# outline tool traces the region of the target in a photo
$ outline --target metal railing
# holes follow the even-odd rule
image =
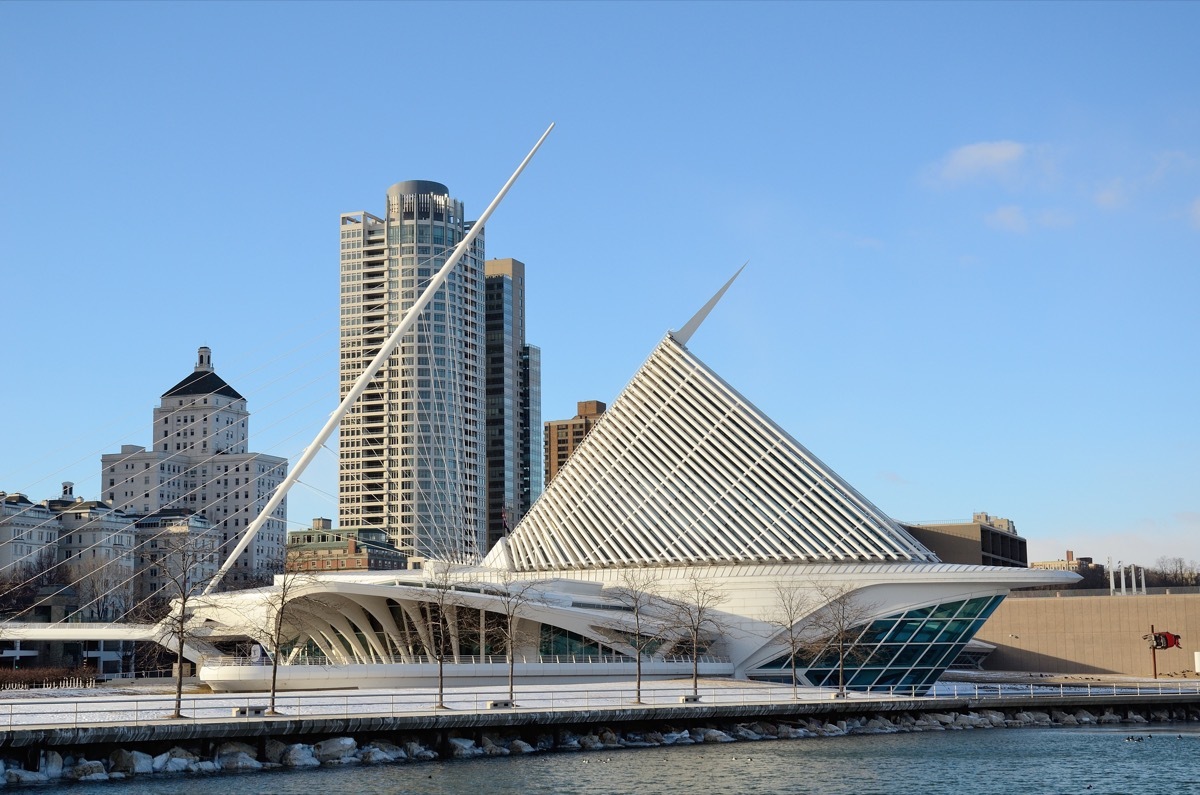
[[[1179,595],[1200,594],[1200,587],[1194,586],[1157,586],[1135,591],[1131,589],[1127,594],[1121,594],[1119,583],[1114,591],[1109,588],[1076,589],[1070,588],[1046,588],[1026,589],[1011,591],[1006,598],[1027,599],[1025,598],[1063,598],[1113,596]]]
[[[0,730],[177,724],[216,724],[277,719],[330,720],[370,717],[396,717],[454,713],[496,713],[497,708],[555,712],[663,708],[665,720],[676,714],[670,710],[687,709],[694,699],[691,686],[644,684],[639,701],[632,686],[580,689],[557,686],[518,685],[512,707],[508,707],[507,688],[498,686],[475,690],[447,689],[439,706],[436,690],[285,692],[275,696],[276,715],[264,714],[269,703],[268,693],[191,695],[181,699],[181,718],[172,718],[176,700],[170,695],[94,697],[73,693],[62,698],[0,699]],[[1073,698],[1083,707],[1090,698],[1124,696],[1132,700],[1142,696],[1181,695],[1200,698],[1200,683],[1133,683],[1123,684],[993,684],[941,683],[926,693],[926,688],[894,687],[845,692],[843,703],[858,702],[867,710],[870,702],[921,699],[925,710],[937,710],[937,703],[1003,707],[1006,700],[1032,698]],[[777,706],[825,702],[840,697],[834,688],[801,688],[795,697],[790,686],[741,686],[704,684],[698,690],[700,705]]]
[[[961,683],[947,682],[934,685],[930,697],[937,698],[981,700],[993,700],[1030,697],[1085,698],[1121,696],[1194,695],[1200,697],[1200,682],[1135,682],[1124,683],[1106,683],[1090,682],[1049,684]]]
[[[617,654],[602,655],[544,655],[532,656],[518,655],[515,662],[522,665],[537,664],[575,664],[586,663],[609,664],[634,664],[637,660],[632,656]],[[271,666],[270,659],[264,656],[257,657],[233,656],[205,656],[199,665],[212,667],[233,666]],[[508,658],[504,655],[447,655],[444,661],[445,665],[508,665]],[[394,656],[384,659],[375,654],[370,661],[360,664],[436,665],[438,661],[436,657],[425,655],[415,655],[406,657]],[[343,666],[349,663],[318,655],[306,655],[280,664],[282,666]],[[690,656],[671,655],[666,657],[643,658],[643,664],[660,663],[680,664],[693,662]],[[712,655],[700,655],[697,660],[702,665],[731,663],[730,658]]]

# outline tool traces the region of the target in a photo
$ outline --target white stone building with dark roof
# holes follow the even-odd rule
[[[102,456],[101,488],[106,501],[129,514],[148,515],[167,509],[186,510],[203,516],[212,527],[220,563],[287,473],[287,459],[249,451],[249,414],[246,399],[214,371],[210,348],[200,347],[194,371],[165,392],[153,413],[153,438],[150,446],[124,445],[120,452]],[[286,541],[286,501],[282,502],[229,573],[231,585],[252,584],[283,570]]]

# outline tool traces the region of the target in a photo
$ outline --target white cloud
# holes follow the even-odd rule
[[[971,144],[954,149],[941,161],[935,171],[937,180],[944,184],[950,185],[978,179],[1007,179],[1011,177],[1028,152],[1028,148],[1023,144],[1013,141],[996,141]]]
[[[1128,200],[1128,191],[1122,180],[1117,178],[1101,188],[1092,196],[1096,205],[1104,209],[1114,209],[1125,205]]]
[[[985,223],[992,228],[1013,233],[1023,234],[1034,228],[1062,229],[1074,225],[1075,217],[1066,210],[1052,208],[1030,213],[1019,205],[1005,205],[999,207],[984,217]]]
[[[1016,233],[1024,233],[1028,231],[1029,222],[1021,207],[1013,205],[999,207],[985,217],[986,223],[994,228]]]
[[[1200,229],[1200,198],[1198,198],[1189,206],[1188,214],[1191,224],[1195,228]]]
[[[1066,211],[1058,209],[1048,209],[1040,212],[1037,217],[1037,225],[1048,228],[1063,228],[1072,226],[1075,221],[1074,217]]]
[[[1170,177],[1182,174],[1186,174],[1196,168],[1200,161],[1185,152],[1175,151],[1165,151],[1157,154],[1155,158],[1155,167],[1146,181],[1156,183]]]

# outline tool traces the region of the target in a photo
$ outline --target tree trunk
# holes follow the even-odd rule
[[[844,641],[839,641],[839,671],[838,690],[839,696],[844,697],[846,692],[845,685],[845,664],[846,650]]]
[[[641,643],[639,638],[637,649],[635,647],[636,659],[636,670],[635,703],[639,704],[642,703],[641,695],[642,687],[642,656]]]
[[[515,692],[515,641],[516,637],[515,632],[515,618],[510,616],[508,626],[507,650],[508,652],[508,695],[510,702],[515,699],[514,690]]]
[[[444,625],[439,622],[438,631],[437,655],[438,665],[438,700],[436,706],[438,708],[445,708],[444,699],[444,666],[446,654],[445,647],[445,642]],[[440,622],[445,620],[444,614],[439,620]]]
[[[268,712],[270,714],[276,714],[277,677],[279,664],[279,646],[276,642],[275,648],[272,654],[272,670],[271,685]]]
[[[182,718],[182,695],[183,681],[184,659],[183,652],[185,639],[182,627],[177,637],[176,687],[174,709],[172,718]]]
[[[271,641],[272,672],[268,713],[275,714],[276,710],[277,678],[279,662],[279,654],[282,643],[283,611],[287,601],[282,601],[274,621],[274,632]]]
[[[444,708],[444,653],[438,653],[438,699],[435,708]]]

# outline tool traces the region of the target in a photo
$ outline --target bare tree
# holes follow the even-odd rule
[[[0,614],[16,617],[28,613],[43,601],[39,596],[39,590],[54,585],[66,586],[69,582],[64,571],[55,564],[55,553],[53,549],[44,549],[35,557],[13,563],[0,570]]]
[[[788,652],[789,656],[794,699],[798,699],[797,657],[809,647],[808,633],[802,622],[815,608],[815,596],[811,586],[800,585],[793,582],[780,581],[776,583],[774,591],[774,602],[765,619],[770,626],[776,630],[775,636],[783,643]]]
[[[449,562],[435,562],[429,561],[423,570],[425,575],[424,587],[432,591],[431,598],[424,602],[427,631],[430,639],[429,652],[436,660],[438,667],[438,693],[435,708],[445,710],[444,695],[445,684],[444,673],[445,662],[448,655],[458,658],[457,608],[463,601],[454,589],[460,582],[452,573]]]
[[[264,616],[265,620],[260,624],[253,620],[246,622],[249,636],[265,649],[271,664],[271,673],[268,708],[265,714],[275,715],[279,667],[285,649],[297,636],[296,610],[292,609],[295,601],[305,594],[304,588],[315,580],[310,573],[296,571],[286,571],[276,577],[272,586],[262,588],[261,597],[256,604],[262,608],[261,615],[257,610],[253,611],[254,617]]]
[[[728,597],[719,587],[693,571],[687,576],[684,586],[673,594],[667,613],[669,625],[688,645],[692,662],[692,696],[698,699],[698,663],[701,649],[707,647],[710,639],[718,635],[726,629],[718,609]]]
[[[502,622],[497,628],[504,643],[508,668],[508,697],[511,702],[515,697],[515,671],[516,649],[526,635],[521,630],[522,621],[520,614],[525,606],[531,602],[540,600],[542,581],[521,579],[515,572],[504,570],[498,576],[499,582],[493,586],[483,586],[491,593],[496,596],[501,610]]]
[[[176,651],[176,680],[174,710],[169,718],[182,718],[182,694],[185,666],[184,649],[188,642],[199,636],[191,620],[204,588],[213,575],[216,558],[214,537],[207,533],[185,532],[163,534],[157,541],[161,555],[155,563],[161,585],[152,601],[168,601],[169,608],[159,622],[159,643]]]
[[[132,564],[124,564],[119,561],[105,561],[95,562],[91,560],[79,563],[69,563],[66,567],[68,575],[75,585],[79,603],[79,611],[87,620],[106,621],[120,620],[125,617],[131,606],[133,585]]]
[[[1150,579],[1155,586],[1162,587],[1181,587],[1194,586],[1200,578],[1200,571],[1195,561],[1186,561],[1181,557],[1160,556],[1149,570]]]
[[[838,697],[846,697],[846,665],[866,652],[855,644],[867,621],[877,611],[877,605],[864,600],[853,585],[816,583],[811,587],[824,606],[812,613],[805,623],[805,643],[814,658],[829,651],[836,653],[838,666]]]
[[[642,703],[642,664],[644,656],[650,656],[663,642],[661,614],[667,605],[660,592],[660,577],[657,571],[650,569],[626,569],[621,574],[618,585],[610,589],[612,597],[628,611],[633,633],[625,640],[635,651],[635,703]],[[656,614],[660,617],[658,621],[653,620]]]

